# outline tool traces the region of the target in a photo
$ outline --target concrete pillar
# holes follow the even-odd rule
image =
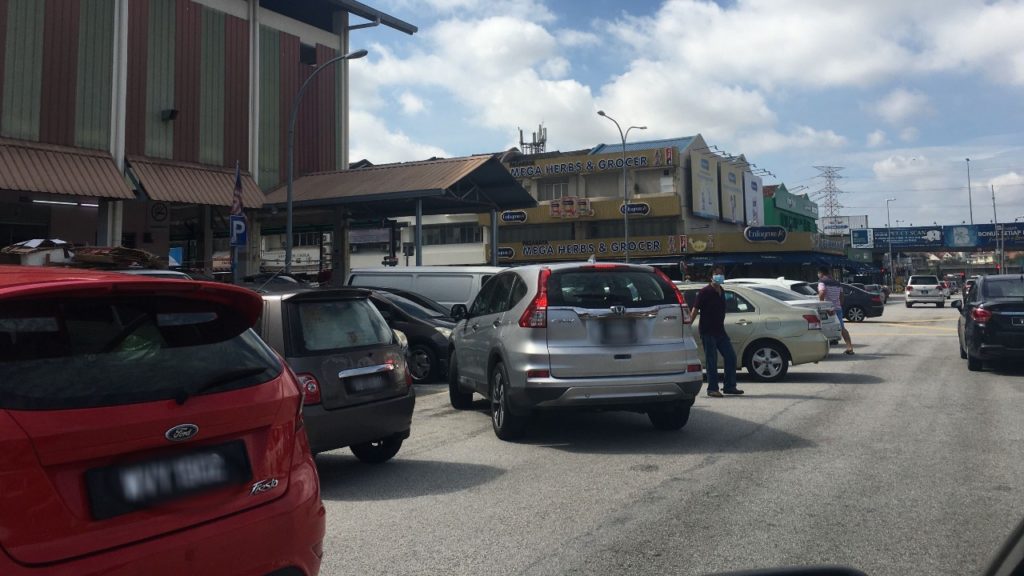
[[[332,267],[330,286],[339,287],[344,285],[347,274],[351,266],[347,238],[347,222],[346,215],[342,209],[337,208],[332,219],[333,221],[331,249],[331,269]]]
[[[492,209],[490,215],[491,249],[490,258],[492,266],[498,266],[498,242],[499,238],[498,229],[498,213],[496,209]]]
[[[422,212],[422,198],[417,198],[416,202],[414,239],[415,258],[416,266],[422,266]]]
[[[97,237],[96,244],[99,246],[120,246],[123,230],[123,201],[116,200],[100,199],[99,204],[97,218]]]
[[[212,210],[211,206],[205,205],[200,208],[200,221],[202,229],[202,250],[200,256],[202,263],[201,267],[205,274],[212,276],[213,272],[213,242],[212,219]]]

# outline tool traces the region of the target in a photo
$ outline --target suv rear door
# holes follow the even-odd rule
[[[299,392],[277,357],[250,329],[261,307],[257,294],[231,286],[189,281],[144,279],[125,276],[125,280],[79,281],[0,288],[0,441],[4,455],[0,463],[0,546],[24,564],[44,564],[123,545],[195,525],[274,500],[286,492],[296,438]],[[255,497],[249,492],[254,481],[276,480],[275,488]]]
[[[634,266],[611,264],[596,264],[570,268],[554,268],[547,282],[547,340],[552,376],[558,378],[606,377],[685,372],[688,360],[682,350],[687,346],[695,350],[695,344],[684,334],[683,313],[674,286],[651,270]]]

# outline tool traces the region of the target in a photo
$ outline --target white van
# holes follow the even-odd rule
[[[417,267],[391,267],[357,268],[351,270],[346,281],[346,285],[355,286],[390,288],[406,290],[420,294],[449,307],[455,304],[470,304],[485,282],[494,275],[506,269],[502,267],[482,266],[421,266]]]

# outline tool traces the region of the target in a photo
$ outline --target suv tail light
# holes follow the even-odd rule
[[[547,291],[547,283],[551,273],[550,268],[542,268],[539,273],[538,280],[538,289],[537,293],[524,312],[519,320],[519,326],[525,328],[547,328],[547,308],[548,304]]]
[[[655,268],[655,271],[658,276],[671,287],[681,308],[683,325],[690,324],[692,320],[690,314],[689,308],[685,302],[685,298],[679,289],[665,273],[661,269]]]
[[[985,323],[990,320],[993,316],[991,311],[980,307],[972,309],[971,313],[972,319],[976,322],[981,324]]]
[[[817,315],[810,314],[806,314],[802,316],[807,322],[807,330],[821,330],[821,321]]]
[[[912,286],[908,285],[905,287],[905,291],[907,292],[911,292],[913,290]]]
[[[320,386],[317,380],[312,374],[306,373],[302,373],[297,375],[299,383],[304,395],[303,403],[306,405],[314,405],[321,403],[321,395]]]

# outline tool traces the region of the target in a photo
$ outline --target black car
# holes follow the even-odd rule
[[[447,315],[437,310],[426,307],[410,299],[389,291],[372,289],[370,300],[385,319],[390,327],[405,334],[408,341],[408,362],[410,371],[415,382],[422,383],[441,380],[446,377],[448,357],[449,337],[455,324]]]
[[[844,313],[846,320],[854,322],[862,322],[867,318],[871,318],[880,316],[884,313],[885,305],[881,295],[877,293],[872,293],[845,283],[842,284],[844,297]]]
[[[432,299],[415,292],[396,288],[386,287],[366,287],[367,289],[392,293],[414,302],[425,308],[429,309],[454,322],[450,317],[451,312],[450,307],[444,305]]]
[[[968,370],[981,371],[985,360],[1024,358],[1024,277],[1017,275],[990,275],[979,277],[963,299],[953,301],[952,306],[960,311],[958,322],[958,333],[960,356],[968,361]]]

